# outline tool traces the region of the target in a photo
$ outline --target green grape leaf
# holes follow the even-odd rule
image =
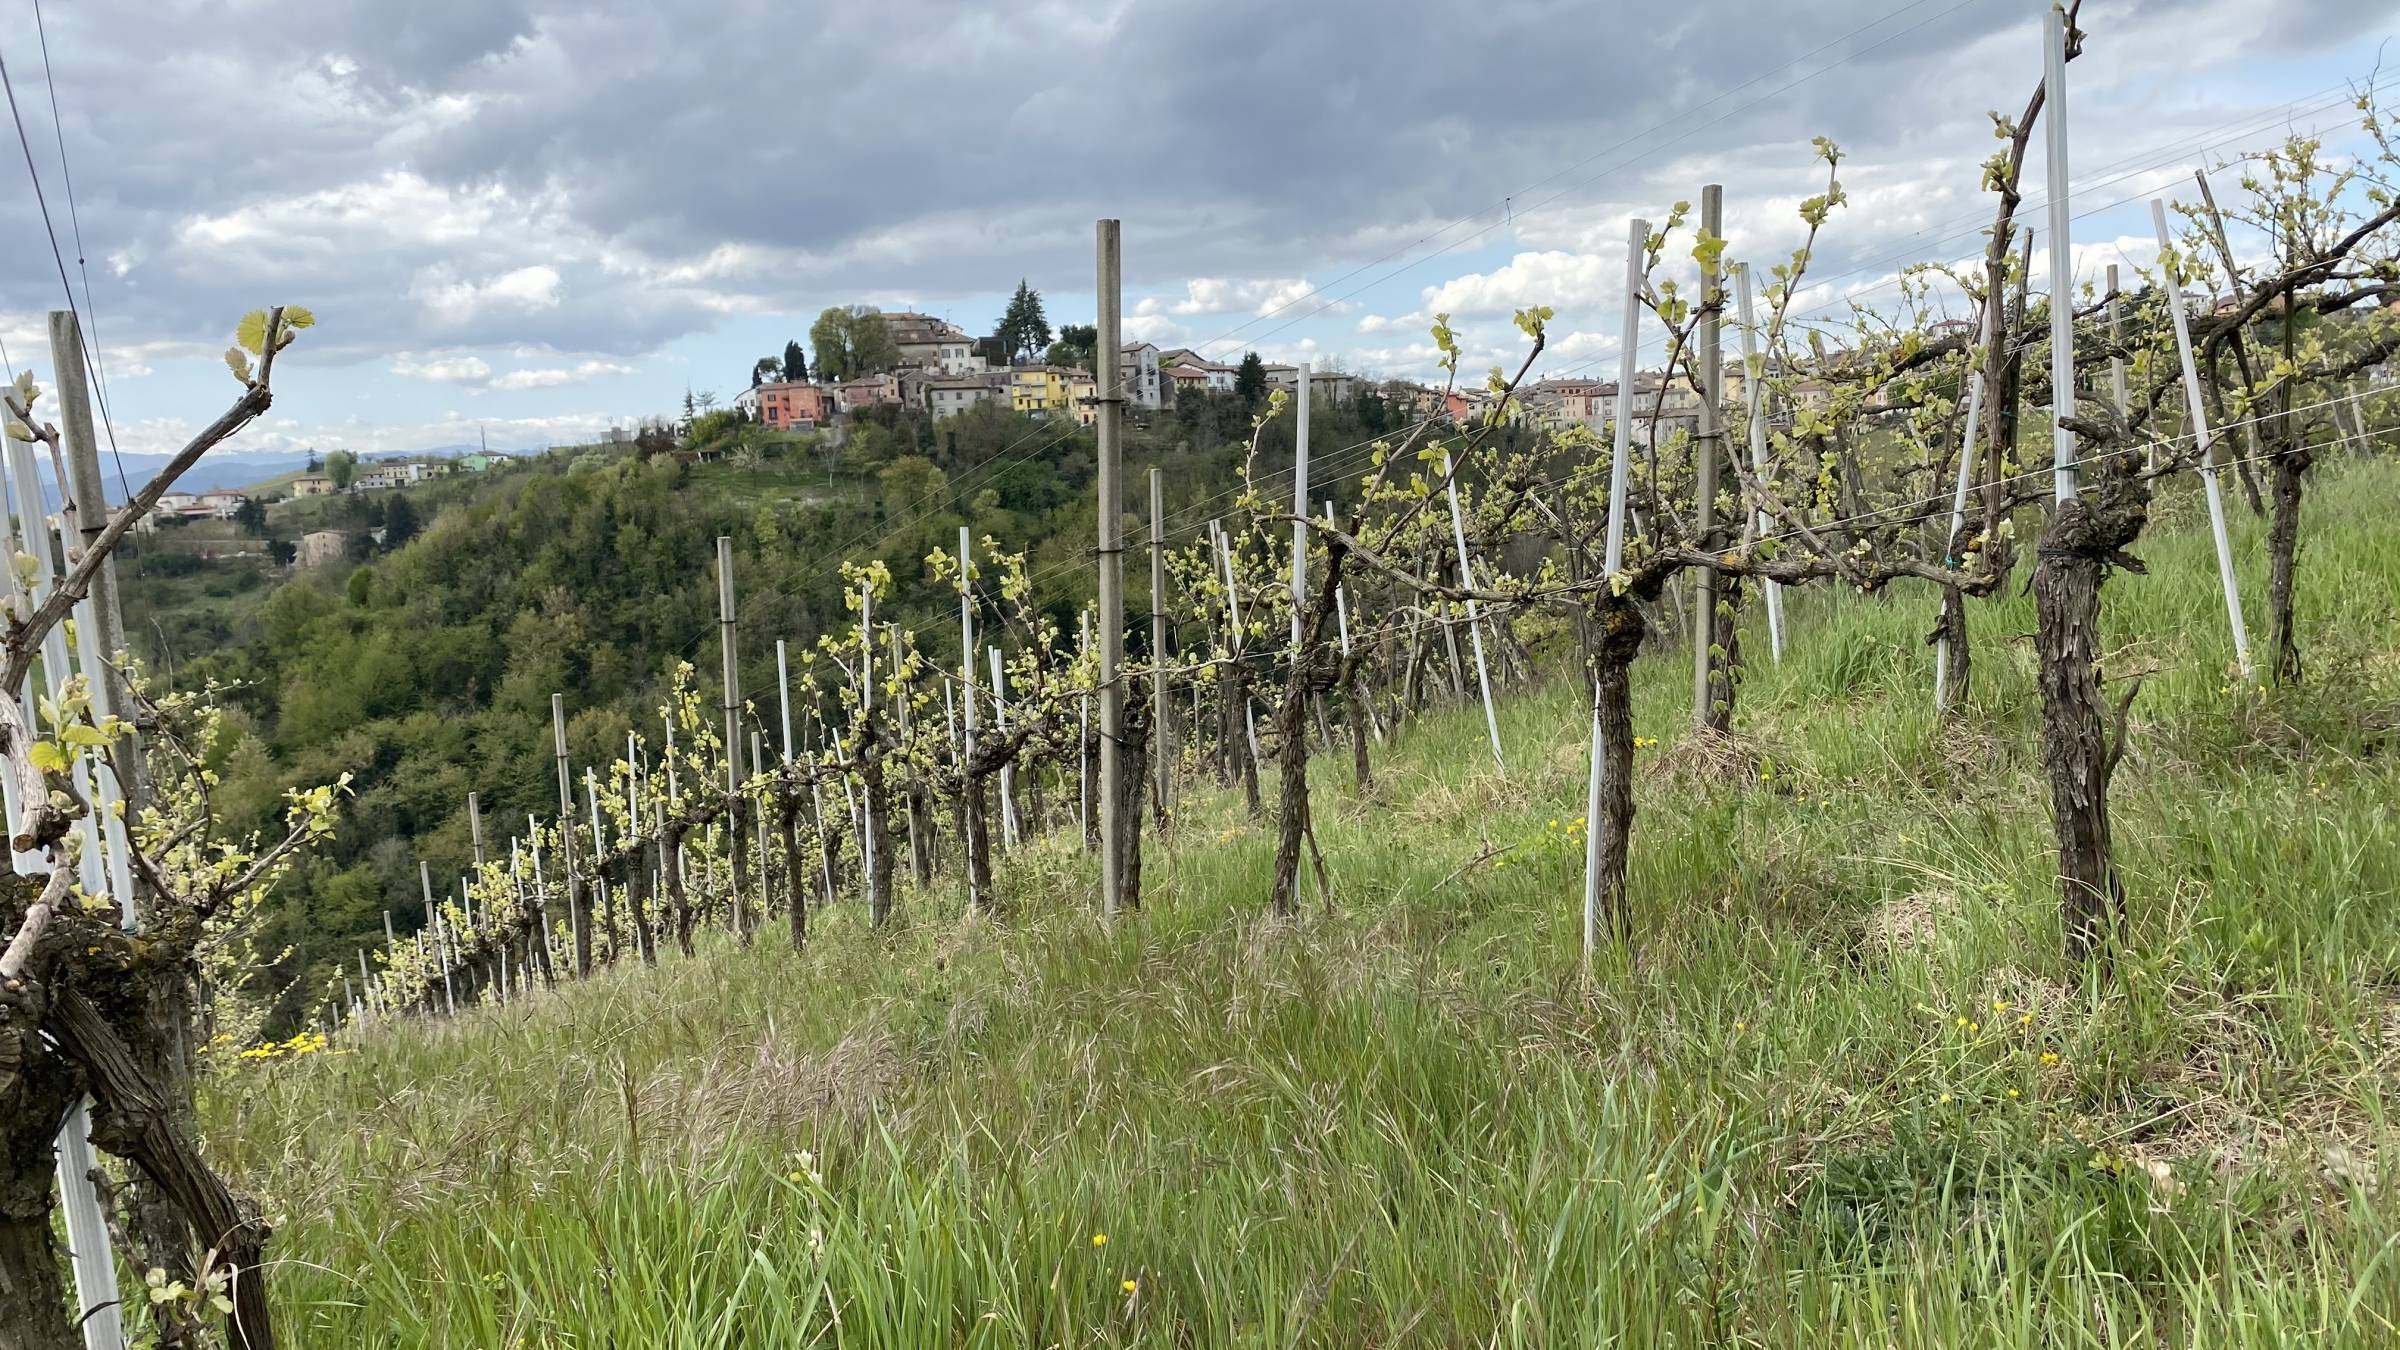
[[[269,315],[263,310],[253,310],[243,316],[237,327],[236,340],[240,347],[254,354],[263,354]]]

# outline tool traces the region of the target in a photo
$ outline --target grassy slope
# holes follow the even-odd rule
[[[1260,919],[1272,838],[1223,799],[1195,799],[1172,846],[1149,854],[1150,910],[1111,934],[1089,921],[1090,868],[1061,843],[1019,856],[1007,878],[1028,916],[1006,929],[952,921],[953,894],[912,897],[904,929],[871,935],[844,905],[803,960],[774,937],[652,974],[626,969],[529,1005],[372,1035],[350,1052],[240,1077],[209,1106],[214,1150],[284,1216],[278,1295],[301,1345],[1424,1345],[2379,1345],[2400,1340],[2400,1195],[2376,1159],[2400,1079],[2400,775],[2389,728],[2400,697],[2400,471],[2329,471],[2312,508],[2302,586],[2311,682],[2291,695],[2234,687],[2212,567],[2189,501],[2143,551],[2157,574],[2110,585],[2111,674],[2148,669],[2116,802],[2138,938],[2115,987],[2087,987],[2058,958],[2022,596],[1972,610],[1978,661],[1973,732],[1944,742],[1927,716],[1929,598],[1794,597],[1788,659],[1754,665],[1740,713],[1766,764],[1736,783],[1704,781],[1681,745],[1689,665],[1656,653],[1642,662],[1637,729],[1661,737],[1635,829],[1636,948],[1577,975],[1583,709],[1564,688],[1513,697],[1501,721],[1515,770],[1495,774],[1471,712],[1429,714],[1380,759],[1378,800],[1357,803],[1335,761],[1320,763],[1320,813],[1339,904],[1287,928]],[[2258,524],[2240,521],[2258,586]]]

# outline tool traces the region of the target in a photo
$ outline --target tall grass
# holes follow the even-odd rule
[[[1578,952],[1584,709],[1571,687],[1518,692],[1500,719],[1513,770],[1493,771],[1472,709],[1429,713],[1382,753],[1373,800],[1355,798],[1338,755],[1314,771],[1334,891],[1289,925],[1262,918],[1273,837],[1222,797],[1198,795],[1149,861],[1147,909],[1108,930],[1092,920],[1093,869],[1063,838],[1018,854],[1002,880],[1022,917],[1002,926],[959,918],[949,889],[912,897],[897,931],[867,932],[845,905],[798,957],[772,936],[456,1019],[376,1030],[334,1054],[230,1078],[207,1108],[213,1150],[280,1215],[277,1300],[301,1345],[382,1346],[2373,1346],[2400,1343],[2400,1208],[2383,1154],[2400,1085],[2400,471],[2362,464],[2327,474],[2310,509],[2302,588],[2308,684],[2275,692],[2235,682],[2207,541],[2180,500],[2142,550],[2153,570],[2108,589],[2109,677],[2144,679],[2116,799],[2134,932],[2114,982],[2092,981],[2060,959],[2045,791],[2031,743],[2030,602],[1972,605],[1976,683],[1964,733],[1942,734],[1929,711],[1930,595],[1793,595],[1787,659],[1773,665],[1757,631],[1739,716],[1748,757],[1703,756],[1681,743],[1689,684],[1671,656],[1640,663],[1639,730],[1662,738],[1640,787],[1631,888],[1638,941],[1584,972]],[[2248,585],[2264,584],[2254,522],[2243,520]]]

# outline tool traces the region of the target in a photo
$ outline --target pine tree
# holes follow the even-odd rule
[[[784,379],[790,381],[803,381],[807,379],[808,372],[806,358],[800,343],[796,340],[787,340],[783,352],[782,366]]]
[[[1267,393],[1268,381],[1263,361],[1255,350],[1247,353],[1238,368],[1233,390],[1247,404],[1255,406],[1263,400]]]
[[[1031,288],[1026,280],[1021,277],[1019,286],[1010,301],[1001,321],[998,334],[1003,348],[1013,360],[1020,355],[1029,356],[1047,347],[1052,339],[1052,332],[1046,320],[1039,293]]]
[[[397,549],[416,536],[419,530],[419,522],[414,508],[405,493],[394,493],[386,505],[383,546],[387,551]]]

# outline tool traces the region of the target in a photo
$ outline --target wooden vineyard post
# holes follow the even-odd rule
[[[638,957],[646,965],[655,965],[657,958],[654,932],[643,902],[647,877],[650,873],[641,807],[640,786],[642,767],[635,734],[627,732],[626,781],[627,837],[632,846],[622,883],[627,899],[628,918]],[[649,889],[648,896],[654,902],[657,896],[655,889]]]
[[[1154,464],[1149,471],[1151,676],[1152,698],[1152,733],[1156,740],[1152,758],[1158,818],[1162,823],[1172,820],[1175,751],[1174,746],[1173,718],[1169,715],[1166,666],[1168,660],[1165,585],[1162,470]]]
[[[588,763],[583,772],[584,797],[588,810],[593,862],[590,871],[594,892],[594,911],[598,916],[596,925],[601,947],[600,961],[613,965],[618,955],[617,923],[614,897],[602,868],[607,851],[601,822],[599,793],[593,768]]]
[[[725,808],[732,873],[730,890],[731,922],[736,938],[746,941],[750,932],[745,920],[740,863],[743,851],[740,803],[743,751],[740,723],[740,699],[735,599],[732,572],[732,537],[720,536],[715,540],[722,677],[723,748],[726,757]]]
[[[1005,844],[1012,849],[1017,846],[1019,839],[1019,824],[1016,810],[1012,762],[1004,763],[1001,772],[1001,815]],[[1005,735],[1007,723],[1004,664],[998,647],[988,647],[987,653],[991,675],[996,734]]]
[[[2112,405],[2121,420],[2129,414],[2127,374],[2122,347],[2122,326],[2119,265],[2112,262],[2106,269],[2106,318],[2110,355],[2110,383]],[[2148,448],[2145,463],[2148,469],[2156,469],[2156,445],[2154,440]]]
[[[1309,444],[1312,364],[1304,362],[1297,366],[1296,414],[1295,433],[1292,548],[1290,571],[1291,614],[1290,620],[1291,660],[1298,661],[1306,603],[1305,580],[1308,531],[1305,519],[1309,513]]]
[[[592,964],[592,929],[586,895],[574,862],[574,826],[573,779],[569,762],[562,694],[554,692],[551,703],[555,760],[559,805],[558,826],[560,862],[567,889],[576,972],[579,978],[589,978]]]
[[[1123,397],[1121,367],[1121,241],[1119,220],[1105,218],[1096,222],[1097,308],[1096,367],[1097,409],[1097,520],[1099,648],[1101,895],[1103,916],[1111,918],[1136,900],[1123,893],[1128,852],[1137,846],[1138,819],[1128,820],[1120,787],[1124,725],[1124,697],[1118,679],[1122,658],[1124,622],[1122,539],[1123,493],[1121,474]]]
[[[1722,283],[1716,254],[1703,254],[1700,263],[1700,308],[1695,359],[1699,399],[1698,433],[1695,439],[1694,542],[1702,552],[1717,549],[1715,508],[1725,436],[1720,424]],[[1730,730],[1731,673],[1717,612],[1719,591],[1726,587],[1713,567],[1694,568],[1695,606],[1693,629],[1693,720],[1695,729],[1722,733]],[[1722,186],[1710,183],[1702,188],[1700,238],[1714,242],[1722,239]]]
[[[960,733],[958,756],[963,787],[967,770],[975,754],[977,722],[975,686],[976,647],[973,620],[972,547],[969,526],[959,526],[958,557],[959,618],[961,643],[961,666],[958,690]],[[969,910],[982,910],[987,900],[979,888],[974,860],[969,858],[966,868]],[[962,792],[961,819],[962,849],[974,846],[967,836],[984,837],[983,821],[969,822],[964,818],[965,806]]]
[[[1078,773],[1077,824],[1082,843],[1087,852],[1095,850],[1098,842],[1098,823],[1091,809],[1093,768],[1090,728],[1092,695],[1087,692],[1079,695],[1076,755]],[[1079,660],[1089,654],[1091,648],[1090,613],[1080,614],[1077,651]]]
[[[445,935],[445,925],[436,904],[430,881],[429,862],[420,858],[420,877],[423,903],[427,913],[428,924],[434,935],[434,946],[437,960],[440,964],[443,983],[445,1011],[455,1016],[456,1008],[454,987],[452,982],[450,950]]]

